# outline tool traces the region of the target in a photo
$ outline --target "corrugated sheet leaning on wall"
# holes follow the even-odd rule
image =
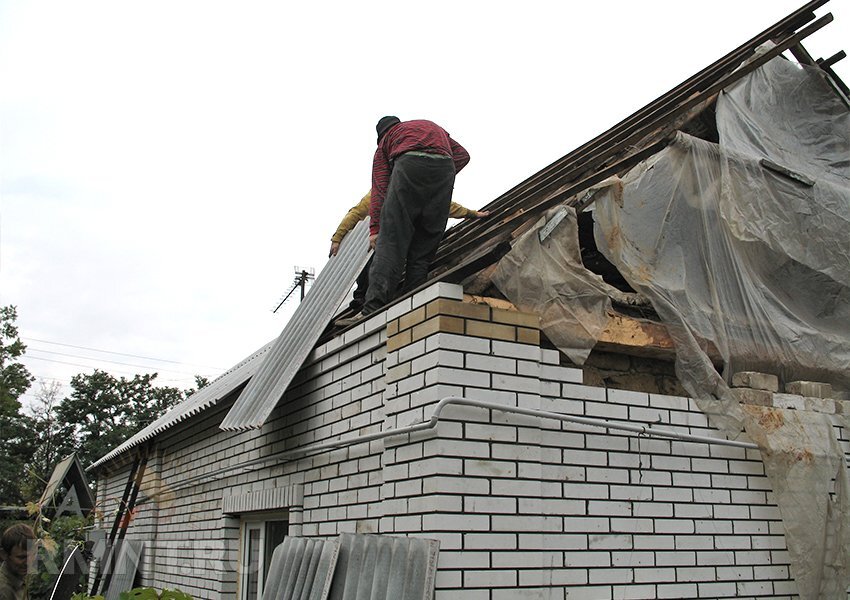
[[[261,427],[268,416],[274,409],[331,319],[346,297],[369,258],[368,241],[368,222],[364,219],[344,238],[338,255],[330,260],[322,270],[311,289],[299,306],[272,347],[257,373],[243,391],[221,424],[221,429],[235,431]]]
[[[337,540],[323,540],[289,537],[275,550],[269,570],[268,581],[262,600],[280,600],[284,598],[296,600],[427,600],[433,596],[439,545],[437,540],[382,535],[342,533]]]

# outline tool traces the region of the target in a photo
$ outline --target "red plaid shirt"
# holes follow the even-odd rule
[[[372,187],[370,207],[370,234],[379,234],[380,214],[389,183],[391,172],[391,162],[397,157],[405,152],[417,150],[443,154],[452,158],[457,173],[471,160],[469,154],[463,147],[450,137],[448,133],[435,123],[425,120],[413,120],[399,123],[383,136],[377,148],[373,162]]]

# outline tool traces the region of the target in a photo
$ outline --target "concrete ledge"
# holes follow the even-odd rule
[[[831,398],[833,395],[833,390],[831,385],[827,383],[808,381],[794,381],[786,384],[785,391],[790,394],[794,394],[814,398]]]
[[[732,387],[737,388],[752,388],[758,390],[764,390],[770,392],[779,392],[779,381],[777,375],[752,371],[744,371],[735,373],[732,378]]]

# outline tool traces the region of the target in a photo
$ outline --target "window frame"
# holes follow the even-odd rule
[[[261,600],[266,582],[266,553],[268,525],[274,522],[283,522],[287,523],[284,538],[289,534],[289,511],[266,511],[255,513],[242,513],[240,521],[240,540],[238,582],[238,600]],[[255,572],[251,570],[251,531],[259,531],[259,536],[255,539],[258,545],[257,554],[257,568]],[[256,575],[257,585],[256,596],[249,595],[252,575]]]

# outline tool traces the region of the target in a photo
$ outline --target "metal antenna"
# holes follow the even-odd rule
[[[305,269],[295,266],[295,276],[293,284],[291,288],[283,298],[279,302],[277,306],[273,309],[273,313],[276,313],[279,309],[292,295],[296,289],[300,289],[300,301],[304,299],[308,282],[315,279],[315,273],[313,268]]]

